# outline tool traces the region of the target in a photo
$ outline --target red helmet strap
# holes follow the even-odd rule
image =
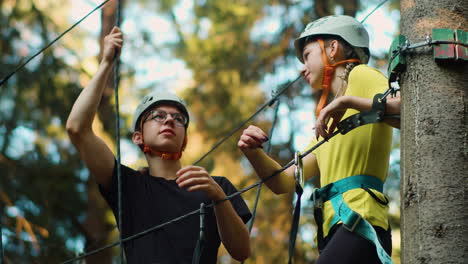
[[[325,66],[324,70],[324,74],[322,82],[322,86],[323,90],[321,97],[317,106],[316,113],[317,118],[321,110],[325,107],[327,103],[327,99],[330,91],[330,86],[336,67],[342,64],[350,62],[358,62],[359,64],[360,60],[358,59],[350,59],[337,62],[331,65],[329,63],[328,59],[324,45],[324,41],[321,39],[317,39],[322,51],[322,59]]]

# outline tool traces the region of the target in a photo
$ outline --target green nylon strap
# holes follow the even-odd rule
[[[383,182],[379,179],[373,176],[365,175],[355,175],[340,180],[336,182],[331,183],[320,189],[316,190],[316,194],[320,198],[322,203],[327,201],[331,199],[337,195],[341,194],[353,189],[360,188],[368,188],[376,190],[376,191],[383,192]]]
[[[369,188],[383,193],[383,182],[379,179],[373,176],[365,175],[354,175],[329,184],[322,188],[315,191],[313,195],[314,202],[317,202],[321,204],[331,199],[332,206],[335,213],[330,226],[334,225],[340,221],[343,223],[345,228],[352,232],[356,232],[361,236],[370,241],[375,245],[379,258],[383,264],[391,264],[392,262],[391,258],[383,248],[374,229],[370,223],[364,219],[357,213],[350,209],[343,199],[343,193],[353,189],[364,188]]]
[[[323,188],[319,190],[320,196],[322,203],[332,199],[350,190],[360,188],[368,188],[383,192],[383,182],[379,179],[373,176],[365,175],[355,175],[350,177],[345,178],[333,183],[329,184]],[[338,212],[340,208],[335,206],[337,205],[333,203],[332,204],[335,214],[331,222],[330,227],[336,224],[341,220],[336,212]]]
[[[342,221],[345,228],[351,232],[355,232],[361,236],[368,240],[374,244],[376,248],[377,254],[382,264],[393,264],[391,258],[382,246],[379,240],[375,230],[369,222],[361,217],[359,214],[350,209],[343,199],[342,194],[340,194],[331,199],[332,204],[335,211],[335,215]]]

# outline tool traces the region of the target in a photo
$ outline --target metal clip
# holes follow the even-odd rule
[[[432,44],[432,39],[431,35],[427,34],[425,37],[426,44],[429,46]]]
[[[395,97],[397,92],[400,91],[400,87],[398,81],[398,80],[394,82],[389,83],[392,90],[390,91],[390,95],[393,97]]]
[[[295,154],[294,162],[295,166],[294,175],[296,187],[297,186],[302,188],[304,185],[303,165],[302,162],[301,153],[298,151],[296,151]]]
[[[343,219],[343,223],[344,223],[343,227],[349,231],[351,232],[355,232],[354,231],[362,219],[362,216],[358,214],[353,212],[347,216],[347,219]]]

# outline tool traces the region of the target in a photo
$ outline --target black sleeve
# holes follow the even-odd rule
[[[252,215],[248,207],[245,202],[241,196],[242,195],[236,195],[236,196],[231,199],[230,198],[231,204],[232,204],[234,209],[241,218],[245,224],[248,222],[252,216]],[[224,191],[226,195],[230,195],[236,192],[237,192],[237,190],[227,178],[223,177],[219,177],[213,176],[215,180],[220,186]]]
[[[117,213],[118,207],[118,184],[117,165],[117,161],[115,161],[112,175],[111,182],[108,188],[106,188],[100,184],[98,184],[99,191],[113,211]],[[121,176],[122,196],[125,192],[125,188],[126,190],[130,183],[129,180],[135,177],[128,177],[138,172],[126,166],[121,164],[120,169],[121,167]]]

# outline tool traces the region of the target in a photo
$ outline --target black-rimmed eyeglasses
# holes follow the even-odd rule
[[[153,110],[155,111],[151,111],[149,117],[144,121],[154,120],[157,122],[162,123],[166,121],[168,115],[170,115],[174,121],[175,125],[180,127],[184,127],[186,126],[188,121],[186,117],[183,115],[179,113],[167,113],[166,111],[160,110]]]

